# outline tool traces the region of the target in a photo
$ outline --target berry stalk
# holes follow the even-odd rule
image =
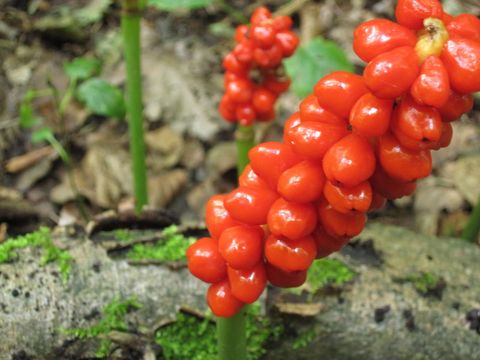
[[[249,150],[254,146],[254,125],[244,126],[239,124],[235,134],[237,150],[237,165],[238,177],[243,172],[244,168],[248,165],[249,161],[248,154]]]
[[[240,312],[230,318],[218,317],[217,320],[218,355],[219,360],[246,360],[246,334],[245,327],[246,317],[245,306]]]
[[[471,216],[465,228],[464,229],[462,234],[462,238],[468,241],[473,242],[476,240],[478,235],[480,231],[480,196],[475,207],[472,212]]]
[[[135,207],[136,211],[140,212],[144,206],[148,203],[147,180],[145,158],[145,149],[143,123],[142,87],[141,72],[140,24],[141,12],[144,6],[142,0],[124,0],[122,4],[122,13],[121,24],[127,75],[126,88],[126,99],[127,115],[129,126],[130,147],[134,185]]]

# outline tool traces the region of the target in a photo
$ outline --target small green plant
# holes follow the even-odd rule
[[[217,354],[217,342],[215,325],[209,318],[201,319],[195,316],[182,313],[178,313],[175,323],[160,329],[157,333],[155,341],[162,347],[163,353],[166,360],[208,360],[215,359]],[[268,318],[260,316],[260,306],[257,304],[249,306],[246,328],[246,334],[248,342],[248,360],[257,360],[266,352],[265,345],[267,341],[277,339],[283,332],[283,326],[274,322]]]
[[[415,274],[411,275],[406,278],[406,281],[411,282],[416,290],[421,294],[426,295],[430,290],[434,289],[438,285],[442,278],[434,274],[426,272],[422,272]]]
[[[81,339],[96,338],[100,338],[100,344],[94,356],[101,358],[105,357],[109,354],[112,343],[106,336],[111,331],[128,331],[128,325],[125,318],[127,314],[130,310],[141,308],[141,305],[136,298],[130,298],[123,300],[116,298],[104,307],[101,318],[96,325],[90,327],[69,329],[61,330],[66,334]]]
[[[188,247],[195,242],[196,239],[192,237],[186,237],[178,232],[177,226],[173,225],[163,230],[163,238],[154,244],[136,244],[129,252],[127,256],[132,260],[142,260],[146,259],[164,261],[177,261],[185,259],[185,254]]]
[[[15,259],[19,256],[17,250],[23,249],[29,247],[39,247],[43,249],[43,255],[39,263],[43,266],[49,263],[53,262],[57,263],[64,282],[68,280],[69,275],[71,271],[71,263],[73,259],[68,251],[62,250],[55,246],[51,238],[50,229],[43,227],[37,231],[5,241],[4,243],[0,244],[0,263],[4,263]]]
[[[292,344],[292,348],[295,350],[301,349],[307,347],[318,334],[317,333],[315,329],[311,328],[306,331],[302,332],[298,337],[296,337]]]
[[[133,240],[134,238],[133,234],[127,229],[116,229],[113,233],[113,235],[116,240],[124,242]]]

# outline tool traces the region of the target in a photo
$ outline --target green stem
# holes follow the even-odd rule
[[[218,360],[246,360],[246,338],[245,325],[246,319],[245,306],[239,313],[232,317],[228,318],[217,318],[218,355]]]
[[[254,126],[246,126],[238,125],[237,131],[236,131],[235,135],[237,147],[237,167],[238,175],[240,175],[245,167],[249,162],[248,153],[250,149],[254,146]]]
[[[480,196],[474,209],[473,210],[469,220],[466,226],[463,231],[462,236],[462,238],[468,241],[473,242],[476,240],[480,231]]]
[[[140,25],[141,10],[143,10],[141,1],[135,0],[124,0],[123,5],[122,24],[122,28],[124,47],[124,52],[127,74],[127,92],[126,97],[127,115],[129,124],[130,147],[132,162],[134,183],[135,207],[139,213],[148,202],[147,181],[145,158],[145,149],[143,123],[142,89],[141,68]]]
[[[223,0],[217,0],[216,3],[231,17],[236,21],[239,23],[244,24],[248,24],[249,20],[248,18],[244,16],[242,12],[238,10],[234,7],[230,5],[227,1]]]

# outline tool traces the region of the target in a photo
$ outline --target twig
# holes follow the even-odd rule
[[[297,12],[311,0],[293,0],[288,3],[282,6],[276,10],[273,14],[273,16],[277,16],[284,15],[289,16],[292,14]]]

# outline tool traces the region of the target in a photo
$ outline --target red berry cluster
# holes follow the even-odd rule
[[[451,122],[473,107],[471,92],[480,90],[480,28],[478,20],[466,15],[451,17],[444,13],[437,0],[399,0],[397,8],[397,18],[401,25],[383,20],[373,20],[359,26],[355,33],[355,51],[369,63],[363,76],[342,72],[335,72],[319,80],[312,94],[302,101],[297,112],[290,117],[284,126],[284,143],[270,142],[258,145],[249,152],[250,164],[239,177],[239,187],[228,194],[214,196],[207,204],[206,221],[211,237],[202,239],[190,247],[187,254],[190,272],[199,278],[212,284],[208,290],[207,301],[214,314],[227,317],[233,315],[246,303],[251,303],[259,297],[267,283],[282,287],[297,287],[305,281],[307,270],[315,258],[324,257],[340,249],[353,237],[361,232],[366,222],[368,211],[382,207],[387,199],[394,199],[414,193],[417,179],[428,176],[432,169],[431,151],[447,146],[452,138]],[[440,102],[438,92],[449,91]]]
[[[225,93],[220,102],[219,111],[224,119],[231,122],[238,122],[245,126],[251,125],[255,120],[262,121],[267,121],[275,118],[274,105],[278,96],[289,88],[290,82],[282,73],[281,63],[283,59],[292,55],[299,43],[298,37],[291,31],[292,19],[287,16],[281,16],[273,17],[269,10],[264,7],[258,7],[251,17],[251,24],[238,26],[235,33],[236,47],[224,57],[223,66],[225,70],[224,80]]]

